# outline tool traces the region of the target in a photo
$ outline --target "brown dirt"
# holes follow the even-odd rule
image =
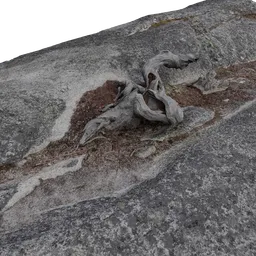
[[[91,91],[86,92],[81,98],[77,105],[77,107],[71,119],[71,124],[69,130],[62,139],[51,143],[44,151],[44,154],[48,155],[52,155],[52,157],[57,159],[60,154],[64,155],[66,154],[70,154],[70,150],[77,146],[80,139],[83,134],[83,129],[86,123],[93,119],[101,114],[101,110],[107,105],[113,103],[118,91],[118,87],[124,88],[124,84],[116,81],[107,81],[103,86]]]
[[[145,161],[130,155],[137,149],[154,144],[157,148],[159,152],[168,148],[173,144],[177,143],[185,139],[194,132],[175,138],[170,141],[158,142],[144,141],[140,141],[140,138],[153,133],[162,128],[161,124],[147,122],[143,121],[139,127],[133,130],[99,131],[100,137],[82,147],[78,147],[78,143],[83,133],[83,129],[86,123],[100,114],[103,107],[108,104],[113,103],[119,87],[124,88],[124,84],[114,81],[107,81],[104,85],[92,91],[86,92],[79,101],[71,119],[71,125],[69,130],[62,139],[51,144],[41,152],[28,156],[26,164],[21,168],[16,168],[20,171],[27,173],[35,172],[43,166],[54,163],[62,159],[68,158],[84,154],[88,156],[84,164],[89,167],[99,168],[103,163],[114,169],[121,167],[133,168],[136,164],[151,160],[150,158]],[[216,115],[215,119],[203,126],[211,125],[220,118],[223,113],[227,110],[233,109],[247,101],[253,99],[252,95],[245,90],[248,89],[255,89],[256,83],[256,61],[250,63],[242,64],[216,70],[217,78],[221,80],[231,79],[230,85],[227,90],[206,95],[204,95],[197,89],[193,87],[181,85],[179,87],[168,89],[169,95],[175,99],[181,106],[195,106],[207,108],[215,111]],[[0,180],[5,179],[5,172],[9,172],[6,168],[2,168]],[[236,80],[242,78],[249,80],[244,84],[239,84]]]
[[[246,14],[242,14],[243,17],[254,20],[256,19],[256,13],[248,13]]]

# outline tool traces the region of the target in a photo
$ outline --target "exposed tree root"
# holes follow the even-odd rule
[[[114,103],[106,106],[103,110],[104,113],[87,123],[84,129],[84,133],[80,141],[80,145],[83,145],[90,139],[100,130],[104,128],[111,130],[119,128],[129,128],[138,126],[142,118],[154,122],[160,122],[166,124],[176,125],[183,121],[183,112],[177,102],[167,95],[166,95],[165,90],[158,72],[159,67],[163,65],[169,68],[181,69],[187,66],[188,64],[197,60],[195,56],[191,54],[185,55],[176,55],[168,51],[163,51],[151,59],[143,66],[143,76],[146,84],[146,88],[136,84],[131,81],[126,81],[124,90],[119,89]]]

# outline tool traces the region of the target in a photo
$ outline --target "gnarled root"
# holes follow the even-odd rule
[[[133,107],[133,103],[134,99],[138,92],[138,89],[136,89],[132,91],[131,90],[130,94],[123,98],[123,100],[119,102],[120,103],[116,105],[112,108],[111,108],[104,113],[94,119],[93,119],[87,123],[84,129],[84,133],[81,139],[79,145],[83,145],[90,139],[100,130],[104,128],[111,130],[124,127],[136,127],[139,123],[139,119],[134,116]]]
[[[134,112],[135,114],[144,118],[150,121],[158,121],[167,124],[171,124],[175,125],[183,120],[183,111],[179,106],[177,102],[170,97],[165,94],[164,86],[160,88],[162,89],[155,91],[151,90],[147,90],[144,96],[137,94],[134,103]]]
[[[131,81],[125,83],[126,85],[124,89],[119,91],[114,103],[109,105],[104,108],[105,113],[87,123],[84,129],[84,134],[80,141],[80,145],[83,145],[102,128],[110,129],[110,130],[119,128],[132,126],[135,127],[139,124],[141,118],[162,123],[175,125],[179,123],[183,120],[183,112],[176,101],[167,95],[166,95],[164,86],[162,84],[158,71],[160,65],[164,65],[169,68],[185,68],[188,64],[197,60],[195,56],[191,54],[185,55],[176,55],[168,51],[163,51],[151,59],[143,66],[143,74],[146,84],[146,88],[138,85]]]
[[[113,120],[115,119],[111,120],[111,118],[98,117],[98,118],[92,120],[87,123],[84,129],[84,133],[81,139],[80,140],[80,144],[83,145],[90,139],[100,130],[111,122],[111,121],[115,121]]]
[[[163,65],[168,68],[182,69],[188,66],[189,63],[195,62],[198,58],[198,57],[192,54],[188,54],[186,55],[182,54],[178,55],[174,54],[167,50],[163,51],[162,50],[159,54],[152,58],[147,62],[145,64],[143,68],[143,76],[146,83],[147,88],[149,89],[156,90],[156,87],[161,80],[159,75],[158,72],[160,66]]]

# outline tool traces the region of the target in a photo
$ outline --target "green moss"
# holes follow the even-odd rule
[[[161,20],[158,22],[151,24],[151,27],[155,28],[160,26],[165,25],[171,22],[183,20],[183,21],[187,21],[189,18],[190,17],[187,17],[183,18],[175,18],[171,19]]]
[[[217,49],[218,48],[212,41],[208,36],[205,36],[203,42],[202,43],[207,49],[212,48],[213,49]]]

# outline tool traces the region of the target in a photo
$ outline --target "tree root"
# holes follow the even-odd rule
[[[167,50],[166,50],[159,52],[161,53],[152,58],[147,62],[145,64],[143,68],[143,76],[146,83],[147,88],[149,89],[156,90],[158,85],[161,80],[159,75],[158,72],[160,66],[163,65],[168,68],[182,69],[188,66],[188,64],[193,62],[197,60],[198,58],[192,54],[182,55],[184,54],[176,55]]]
[[[151,59],[143,66],[143,76],[147,87],[145,88],[130,81],[125,82],[126,86],[122,91],[119,87],[117,96],[114,103],[108,105],[102,110],[104,113],[87,123],[84,129],[84,133],[80,141],[80,145],[84,145],[89,140],[100,130],[104,128],[111,130],[124,127],[129,128],[138,126],[142,118],[154,122],[158,122],[175,125],[183,121],[183,112],[177,102],[167,95],[166,95],[165,90],[158,72],[159,67],[163,65],[169,68],[185,68],[188,64],[197,60],[195,56],[191,54],[185,55],[176,55],[168,51],[163,51]]]
[[[89,140],[85,143],[83,144],[85,145],[90,143],[96,140],[103,139],[108,139],[106,137],[102,136],[99,136],[95,137]]]

